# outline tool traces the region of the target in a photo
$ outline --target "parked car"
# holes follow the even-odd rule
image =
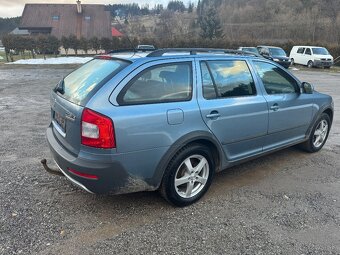
[[[156,47],[153,45],[138,45],[136,49],[136,50],[143,51],[151,51],[156,50]]]
[[[251,52],[257,54],[259,54],[259,52],[257,48],[255,47],[240,47],[237,49],[243,51],[247,52]]]
[[[298,64],[305,65],[310,68],[313,67],[319,67],[330,68],[333,64],[333,58],[330,54],[327,49],[323,47],[313,46],[293,46],[293,47],[290,53],[290,57],[292,64]]]
[[[161,49],[153,52],[136,55],[132,54],[104,55],[96,57],[62,79],[51,93],[51,123],[46,132],[48,144],[54,160],[61,171],[71,182],[92,193],[108,193],[115,194],[142,191],[160,190],[161,194],[170,202],[178,206],[186,206],[200,199],[209,188],[215,172],[221,171],[231,166],[286,147],[299,144],[309,152],[318,152],[326,142],[333,119],[333,102],[331,97],[314,91],[311,84],[299,81],[296,77],[274,62],[248,54],[240,55],[238,51],[226,51],[221,55],[221,50],[201,49]],[[56,172],[42,160],[44,167],[51,172]]]
[[[268,46],[257,46],[257,48],[259,52],[262,56],[279,64],[286,68],[288,68],[291,64],[290,58],[288,57],[287,56],[286,52],[281,48],[280,47]]]

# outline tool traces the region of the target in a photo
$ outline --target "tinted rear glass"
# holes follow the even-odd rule
[[[65,77],[63,81],[63,93],[61,93],[61,96],[70,101],[76,104],[83,104],[83,101],[90,95],[97,91],[102,84],[106,82],[125,67],[130,64],[130,62],[121,60],[93,59],[79,68],[74,71]]]

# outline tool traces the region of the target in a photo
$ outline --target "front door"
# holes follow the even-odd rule
[[[201,70],[198,75],[198,101],[202,117],[208,127],[221,143],[227,158],[230,161],[236,160],[262,152],[263,140],[267,132],[268,114],[267,103],[256,85],[249,69],[248,64],[245,60],[208,60],[197,62],[197,70]]]
[[[262,61],[253,61],[256,70],[265,90],[264,92],[264,96],[268,104],[269,115],[268,130],[268,134],[265,139],[264,150],[267,150],[287,144],[295,142],[303,139],[311,121],[312,115],[312,100],[311,95],[300,93],[299,83],[296,79],[283,69],[273,64]]]
[[[303,63],[304,65],[308,65],[308,63],[312,58],[312,53],[310,48],[306,48],[304,53],[303,56]]]

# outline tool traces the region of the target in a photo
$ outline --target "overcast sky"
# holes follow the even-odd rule
[[[75,0],[0,0],[0,17],[10,17],[21,16],[25,3],[74,3],[77,1]],[[140,5],[148,3],[151,7],[158,3],[166,5],[170,1],[168,0],[114,0],[81,0],[81,2],[85,4],[98,3],[102,4],[125,3],[132,3],[134,2],[140,4]],[[183,1],[186,5],[190,1],[188,0],[183,0]],[[196,0],[192,0],[193,3]]]

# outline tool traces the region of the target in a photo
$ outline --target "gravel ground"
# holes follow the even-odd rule
[[[330,137],[323,150],[315,154],[308,154],[295,148],[286,149],[232,168],[227,171],[217,174],[211,188],[202,200],[191,206],[184,208],[175,208],[169,205],[155,191],[117,196],[98,196],[89,194],[74,186],[64,178],[48,175],[42,168],[39,162],[41,158],[47,158],[51,161],[44,134],[45,130],[49,123],[49,92],[56,82],[72,69],[64,67],[0,67],[0,223],[0,254],[163,254],[340,254],[340,74],[319,72],[294,71],[297,76],[314,84],[317,90],[331,94],[335,100],[336,112]]]

